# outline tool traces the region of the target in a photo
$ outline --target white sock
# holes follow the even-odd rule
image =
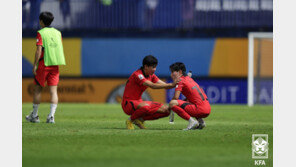
[[[50,116],[54,117],[55,111],[56,113],[57,104],[50,104],[50,112],[48,116],[48,117],[52,117]]]
[[[33,117],[36,117],[38,114],[38,110],[39,104],[33,104]]]
[[[191,116],[189,120],[190,123],[195,121]]]

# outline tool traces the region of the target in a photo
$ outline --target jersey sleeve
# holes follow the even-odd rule
[[[139,73],[135,73],[134,76],[134,78],[137,84],[138,82],[139,85],[143,85],[144,82],[148,80],[144,77],[144,75]]]
[[[152,81],[153,83],[157,83],[159,80],[159,79],[154,73],[152,76]]]
[[[185,82],[181,81],[176,85],[175,91],[181,91],[182,92],[183,87],[184,83]]]
[[[36,43],[37,46],[40,45],[42,46],[43,45],[42,38],[39,32],[37,32]]]

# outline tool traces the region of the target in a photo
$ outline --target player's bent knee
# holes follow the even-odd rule
[[[163,105],[156,111],[159,113],[169,113],[169,107],[167,105]]]
[[[146,103],[140,103],[137,107],[137,109],[147,106],[148,107],[150,107],[150,105]]]
[[[162,107],[163,109],[164,114],[165,113],[169,113],[169,107],[167,105],[163,105]]]
[[[175,106],[179,104],[178,103],[177,100],[171,100],[169,104],[169,107],[170,109]]]

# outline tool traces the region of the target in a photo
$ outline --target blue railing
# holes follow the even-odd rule
[[[23,29],[38,29],[38,18],[40,11],[50,11],[56,16],[52,26],[62,29],[140,29],[144,30],[165,29],[180,29],[203,28],[261,28],[272,28],[273,24],[273,0],[65,0],[61,1],[55,0],[23,0]]]

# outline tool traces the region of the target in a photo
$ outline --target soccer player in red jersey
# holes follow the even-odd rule
[[[169,108],[179,115],[179,116],[188,121],[189,121],[189,125],[188,126],[185,130],[197,129],[201,129],[205,127],[205,123],[203,119],[201,119],[210,115],[211,109],[210,104],[206,95],[202,89],[191,77],[187,76],[186,75],[186,68],[184,64],[180,62],[176,62],[170,66],[171,76],[173,80],[181,75],[180,82],[176,85],[174,97],[172,99],[169,104]],[[180,93],[181,93],[186,97],[187,101],[179,100]],[[193,119],[196,118],[197,120]]]
[[[132,74],[129,78],[126,84],[123,96],[122,104],[122,108],[125,113],[131,117],[126,121],[127,129],[134,129],[133,123],[142,129],[145,129],[144,122],[146,120],[153,120],[168,116],[169,114],[168,106],[162,104],[157,102],[149,101],[143,101],[141,97],[144,91],[149,87],[153,89],[167,89],[174,88],[178,82],[179,78],[176,76],[173,83],[166,83],[160,80],[155,74],[156,68],[158,61],[154,56],[148,54],[143,60],[142,67],[134,72]]]
[[[33,68],[34,80],[35,85],[34,89],[33,104],[33,110],[30,115],[26,116],[26,120],[30,122],[39,123],[38,109],[41,99],[41,95],[42,89],[45,85],[46,81],[49,88],[51,97],[50,112],[47,118],[47,123],[55,123],[54,119],[54,115],[57,107],[58,102],[57,87],[59,80],[59,65],[65,65],[64,55],[63,50],[61,34],[59,31],[50,26],[54,18],[53,14],[49,12],[42,12],[39,17],[39,22],[42,29],[37,32],[37,46]],[[46,56],[44,55],[46,51]]]

